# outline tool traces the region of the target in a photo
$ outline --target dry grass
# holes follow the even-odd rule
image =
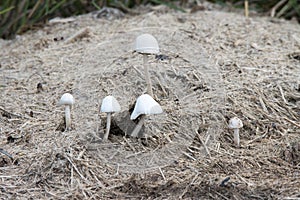
[[[300,45],[298,25],[262,18],[245,19],[243,16],[215,11],[198,12],[191,14],[173,13],[160,8],[143,15],[114,20],[97,19],[90,15],[81,16],[68,23],[46,25],[42,30],[25,34],[12,41],[1,41],[1,95],[0,114],[1,148],[12,156],[12,161],[7,155],[1,154],[0,181],[2,199],[110,199],[179,199],[287,199],[300,197],[299,100],[299,63],[298,54]],[[142,68],[142,57],[131,52],[135,36],[145,32],[151,33],[158,39],[163,54],[169,58],[162,61],[153,57],[150,61],[155,97],[163,107],[165,114],[148,118],[145,128],[148,138],[137,140],[124,135],[130,133],[134,124],[127,118],[137,96],[146,91]],[[122,107],[122,112],[114,114],[112,131],[108,143],[102,143],[100,137],[105,128],[105,115],[99,112],[101,101],[108,94],[115,95]],[[71,132],[62,132],[63,122],[63,109],[56,104],[63,92],[70,92],[75,96],[76,103],[72,111],[73,125]],[[241,131],[241,148],[234,148],[232,131],[227,129],[227,120],[235,115],[243,120],[244,127]],[[86,28],[88,32],[78,38],[71,38]],[[44,90],[37,93],[37,83],[42,83]]]

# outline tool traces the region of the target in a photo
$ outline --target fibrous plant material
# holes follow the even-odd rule
[[[287,21],[256,17],[247,20],[240,14],[213,10],[188,14],[168,12],[163,7],[155,8],[149,13],[114,21],[96,20],[89,15],[76,17],[76,21],[65,24],[58,24],[24,34],[13,41],[0,41],[1,50],[0,77],[0,121],[1,147],[17,161],[18,165],[4,154],[0,154],[1,198],[7,199],[153,199],[298,199],[300,186],[299,169],[299,111],[300,94],[299,83],[299,61],[297,57],[300,44],[297,39],[300,34],[299,26]],[[153,91],[164,111],[162,115],[146,117],[144,129],[150,137],[138,140],[124,135],[131,132],[135,125],[130,119],[133,101],[145,91],[144,73],[139,64],[141,57],[128,51],[128,41],[133,41],[142,31],[146,31],[159,37],[162,55],[167,55],[166,59],[150,57]],[[114,95],[122,106],[122,111],[114,116],[108,142],[103,143],[98,133],[105,128],[105,123],[99,127],[99,100],[107,95]],[[76,109],[72,110],[76,128],[69,135],[55,130],[63,111],[57,107],[57,102],[66,89],[76,97]],[[242,148],[232,148],[232,132],[228,130],[227,123],[232,116],[239,116],[243,121]],[[84,40],[66,44],[52,40],[57,37],[71,35],[84,27],[90,27],[94,34],[93,41]],[[36,86],[39,82],[43,83],[44,91],[38,94]]]

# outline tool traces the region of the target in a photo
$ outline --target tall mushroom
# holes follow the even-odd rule
[[[72,106],[75,102],[74,98],[70,93],[66,93],[64,94],[63,94],[59,102],[59,105],[64,105],[65,107],[65,121],[66,129],[64,130],[70,130],[71,126],[71,116],[70,111]]]
[[[108,113],[107,114],[107,119],[106,132],[103,138],[103,140],[107,140],[109,135],[111,123],[111,115],[115,112],[119,112],[121,109],[120,105],[116,99],[112,96],[107,96],[102,100],[102,104],[100,110],[102,112]]]
[[[238,129],[243,127],[243,124],[241,120],[237,117],[234,117],[229,120],[229,124],[228,126],[229,128],[234,130],[234,142],[237,147],[241,146],[240,145],[239,131],[240,130]]]
[[[143,60],[145,75],[145,77],[147,85],[147,93],[151,96],[153,97],[153,94],[151,81],[149,71],[148,55],[155,54],[159,53],[159,48],[157,40],[151,35],[149,34],[142,34],[137,37],[135,41],[135,45],[134,50],[139,53],[143,55]]]
[[[138,97],[133,111],[130,118],[131,120],[135,120],[137,118],[141,115],[141,117],[138,123],[135,127],[131,135],[133,137],[137,137],[139,132],[141,129],[144,123],[145,117],[146,115],[159,114],[163,112],[162,108],[161,107],[151,96],[147,94],[144,94]]]

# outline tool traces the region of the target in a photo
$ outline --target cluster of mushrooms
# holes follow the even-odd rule
[[[147,93],[149,94],[144,94],[138,97],[133,111],[130,117],[131,120],[134,120],[140,117],[139,121],[136,125],[131,134],[132,137],[137,137],[144,123],[146,115],[160,114],[164,111],[159,104],[153,98],[152,86],[150,77],[149,73],[148,60],[148,55],[153,55],[159,53],[159,48],[157,40],[153,36],[149,34],[142,34],[136,38],[135,45],[135,51],[143,55],[145,77],[147,85]],[[111,123],[111,117],[113,113],[121,111],[121,106],[114,96],[109,95],[105,97],[102,101],[100,112],[107,113],[107,118],[106,131],[104,135],[103,140],[107,140],[109,135]],[[65,130],[67,131],[71,129],[71,118],[70,111],[72,106],[75,102],[74,98],[70,93],[66,93],[62,95],[58,105],[65,105]]]
[[[157,40],[153,36],[149,34],[142,34],[136,38],[135,43],[135,52],[143,55],[143,60],[144,70],[147,87],[147,93],[149,94],[144,94],[138,97],[133,111],[129,119],[134,120],[140,117],[139,121],[136,125],[131,134],[131,137],[137,137],[144,123],[146,115],[161,114],[163,110],[157,101],[153,100],[153,94],[151,81],[149,73],[148,55],[154,55],[159,53],[159,48]],[[103,137],[104,141],[108,139],[111,123],[111,117],[113,113],[121,111],[121,106],[114,96],[109,95],[104,98],[101,105],[100,112],[107,113],[107,118],[106,131]],[[74,98],[70,93],[66,93],[62,95],[58,105],[65,105],[65,130],[67,131],[71,129],[71,118],[70,111],[72,106],[75,102]],[[239,128],[244,127],[242,122],[238,117],[234,117],[229,120],[229,128],[234,130],[234,143],[238,148],[240,144],[239,133]]]

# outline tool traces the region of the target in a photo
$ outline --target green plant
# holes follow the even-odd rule
[[[43,22],[50,17],[57,15],[63,16],[67,16],[73,14],[78,14],[86,12],[90,8],[79,0],[70,0],[72,1],[62,0],[59,1],[55,0],[39,0],[35,1],[25,0],[11,0],[9,1],[1,1],[0,6],[0,37],[5,38],[12,38],[16,34],[21,33],[37,23]]]
[[[277,12],[275,11],[274,13],[276,17],[282,17],[290,19],[291,18],[295,16],[297,16],[299,20],[300,16],[300,1],[298,0],[284,0],[286,1],[281,1],[274,6],[279,5],[278,7],[278,11]],[[282,2],[283,2],[282,5],[280,5],[278,4]]]
[[[57,16],[61,16],[64,17],[81,14],[89,12],[100,9],[104,6],[121,8],[119,9],[123,10],[127,10],[137,5],[150,3],[153,4],[163,4],[168,6],[174,9],[183,10],[176,6],[172,1],[150,0],[94,0],[90,1],[82,0],[9,0],[5,1],[0,1],[0,37],[5,39],[12,38],[17,34],[19,34],[38,24],[46,21],[50,18]]]
[[[121,10],[125,11],[136,6],[143,4],[165,5],[175,10],[184,11],[179,5],[185,4],[186,0],[118,0],[94,0],[90,1],[82,0],[2,0],[0,3],[0,37],[5,39],[9,38],[13,38],[15,34],[19,34],[35,26],[43,23],[50,18],[58,16],[64,17],[81,14],[100,9],[104,6],[121,8]],[[275,17],[283,17],[289,19],[295,17],[300,21],[300,0],[280,0],[282,1],[274,0],[249,0],[250,8],[255,9],[261,12],[268,13],[273,12]],[[229,4],[241,8],[243,5],[244,0],[208,0],[210,1],[225,6]]]
[[[295,17],[297,18],[300,23],[300,1],[298,0],[248,0],[250,7],[251,8],[256,10],[262,13],[270,14],[271,13],[275,17],[280,17],[288,19]],[[231,5],[237,8],[241,8],[244,4],[244,0],[209,0],[210,2],[217,3],[223,6],[227,4],[227,5]]]

